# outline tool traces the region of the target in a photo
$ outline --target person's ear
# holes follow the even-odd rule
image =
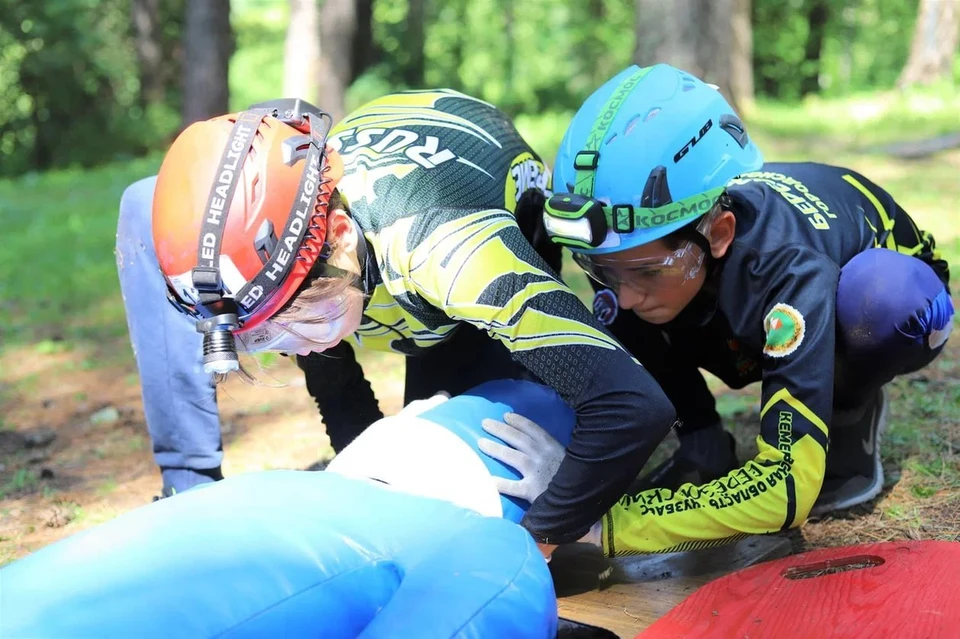
[[[335,245],[337,249],[348,253],[356,250],[359,240],[357,231],[353,222],[347,213],[341,208],[328,211],[327,217],[327,231],[328,243]]]
[[[713,222],[710,228],[708,240],[711,248],[711,254],[716,259],[722,258],[728,250],[735,237],[736,221],[734,214],[728,210],[723,210]]]

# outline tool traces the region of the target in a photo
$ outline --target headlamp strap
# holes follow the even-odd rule
[[[545,206],[545,215],[559,218],[574,219],[586,218],[590,223],[591,240],[588,244],[592,247],[598,246],[604,241],[609,225],[618,233],[631,233],[636,226],[633,205],[615,205],[612,209],[612,221],[608,216],[603,204],[593,197],[597,170],[600,158],[600,148],[606,138],[619,110],[642,78],[649,72],[650,67],[636,70],[618,85],[601,110],[600,115],[594,122],[583,148],[574,156],[575,184],[571,186],[573,193],[555,194],[549,198]],[[554,236],[554,242],[587,248],[582,241]]]
[[[574,160],[574,167],[576,171],[576,182],[574,188],[574,193],[593,198],[595,178],[600,156],[599,149],[606,138],[610,128],[623,104],[642,78],[650,71],[651,67],[638,69],[618,85],[601,110],[600,115],[594,122],[593,126],[585,142],[584,149],[577,153]]]
[[[310,142],[298,189],[284,228],[275,249],[255,277],[244,285],[235,295],[236,300],[252,299],[251,303],[245,306],[247,313],[252,313],[269,298],[271,293],[277,289],[286,278],[295,263],[304,238],[310,229],[319,190],[323,184],[322,175],[325,165],[325,150],[326,140],[332,121],[328,114],[306,112],[301,115],[309,124]]]
[[[220,300],[224,291],[219,271],[219,259],[224,228],[234,195],[241,176],[243,164],[250,151],[261,120],[269,114],[267,110],[241,111],[233,125],[215,175],[215,180],[208,198],[201,227],[198,250],[198,266],[191,271],[193,283],[199,294],[201,304],[206,305]]]

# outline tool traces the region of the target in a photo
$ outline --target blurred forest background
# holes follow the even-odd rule
[[[513,0],[59,0],[53,2],[0,1],[0,176],[74,165],[88,166],[160,148],[185,124],[280,95],[304,97],[339,117],[352,107],[397,88],[451,87],[494,103],[522,121],[534,119],[541,129],[562,130],[566,118],[595,87],[630,63],[671,62],[718,85],[748,117],[756,101],[794,102],[809,97],[837,98],[878,90],[908,91],[919,84],[948,92],[960,77],[958,59],[959,0]]]
[[[0,258],[0,565],[57,539],[149,502],[161,487],[142,413],[139,380],[129,343],[114,251],[119,198],[128,184],[156,173],[167,144],[192,121],[281,96],[301,96],[337,115],[398,88],[452,87],[494,103],[510,113],[527,141],[550,162],[572,114],[590,92],[629,63],[671,62],[718,85],[740,110],[768,161],[821,160],[857,169],[890,191],[960,273],[960,0],[367,0],[0,0],[0,226],[5,236]],[[882,497],[861,509],[802,527],[803,544],[814,546],[893,539],[960,538],[960,329],[929,368],[892,384],[891,415],[882,450],[887,480]],[[260,355],[260,386],[233,381],[218,390],[227,475],[270,468],[304,468],[333,455],[299,369],[283,357]],[[756,386],[732,393],[710,377],[725,424],[736,434],[744,460],[755,451],[759,392]],[[399,409],[404,385],[400,356],[363,352],[358,356],[387,415]],[[562,276],[586,302],[589,288],[582,273],[568,265]]]

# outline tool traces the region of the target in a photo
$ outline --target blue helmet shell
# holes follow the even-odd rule
[[[762,154],[749,137],[734,110],[719,91],[686,72],[665,64],[642,69],[632,65],[608,81],[590,96],[576,113],[565,134],[556,158],[553,185],[556,193],[574,192],[578,175],[573,163],[579,151],[593,150],[599,153],[593,178],[593,193],[583,193],[609,205],[630,205],[648,210],[724,187],[730,180],[743,173],[759,169],[763,162]],[[638,226],[630,233],[615,233],[609,221],[606,238],[598,248],[573,250],[588,254],[602,254],[625,250],[657,240],[688,224],[689,218],[658,224],[654,215],[653,223]],[[652,189],[647,183],[656,183],[660,188]],[[618,92],[629,91],[625,97]],[[651,178],[660,176],[659,183]]]

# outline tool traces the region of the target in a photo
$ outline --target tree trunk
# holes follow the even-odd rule
[[[829,6],[827,0],[814,0],[809,7],[808,16],[808,33],[805,45],[805,51],[800,90],[801,96],[819,92],[820,63],[827,23],[829,19]]]
[[[597,63],[606,53],[606,45],[603,39],[604,30],[609,29],[606,5],[604,0],[591,0],[581,3],[580,9],[572,14],[571,28],[576,29],[575,33],[582,34],[575,42],[576,49],[579,53],[577,57],[577,65],[578,73],[589,78],[591,86],[599,86],[609,79],[609,70],[601,69],[602,65]],[[581,24],[587,27],[582,29]]]
[[[323,0],[320,16],[320,58],[318,83],[320,88],[320,99],[318,105],[332,115],[335,124],[345,116],[345,94],[353,78],[351,55],[357,27],[357,14],[355,0]]]
[[[161,49],[161,57],[160,74],[165,100],[172,105],[182,105],[184,50],[184,39],[186,11],[186,0],[162,0],[159,4],[158,11],[157,34]]]
[[[661,0],[636,0],[636,40],[634,60],[639,66],[647,66],[661,62],[668,63],[718,87],[736,109],[736,96],[732,86],[733,51],[735,46],[733,33],[735,0],[674,0],[668,3]]]
[[[903,88],[916,84],[925,84],[944,78],[952,78],[953,62],[957,50],[960,31],[960,0],[921,0],[910,53],[907,63],[896,85]]]
[[[693,73],[705,81],[717,85],[720,91],[735,109],[739,108],[731,83],[734,41],[733,32],[734,20],[733,20],[735,0],[698,0],[692,14],[696,22],[696,35],[694,41],[697,66],[701,71]]]
[[[284,97],[300,98],[317,104],[319,96],[318,85],[320,62],[320,45],[319,12],[316,0],[289,0],[290,14],[285,43],[283,90]]]
[[[424,0],[408,0],[408,12],[406,20],[406,33],[404,37],[409,56],[409,62],[403,72],[404,83],[409,87],[415,89],[424,88],[424,48],[425,26],[425,11]]]
[[[356,33],[353,41],[351,61],[352,65],[351,83],[354,81],[368,69],[380,60],[380,51],[375,42],[373,32],[373,0],[356,0]]]
[[[696,17],[693,13],[701,3],[697,0],[675,0],[671,3],[660,0],[636,0],[636,18],[635,22],[636,40],[633,60],[641,67],[650,66],[659,62],[664,62],[694,74],[700,74],[696,59],[696,53],[692,44],[698,30]]]
[[[229,108],[229,90],[228,83],[229,61],[233,47],[232,33],[230,23],[230,0],[187,0],[184,34],[184,90],[182,115],[184,128],[191,123],[227,113]]]
[[[447,81],[446,85],[455,90],[460,91],[464,90],[464,85],[461,74],[461,70],[463,67],[465,56],[464,40],[467,36],[466,29],[459,29],[457,32],[457,37],[448,54],[451,61],[452,75]],[[468,10],[466,4],[465,0],[455,0],[456,23],[462,25],[466,24]]]
[[[746,116],[753,108],[755,93],[753,67],[753,38],[751,17],[752,13],[752,0],[735,0],[731,19],[730,80],[730,90],[736,106],[742,111],[741,116]]]
[[[134,32],[134,42],[137,55],[140,87],[139,97],[141,106],[163,103],[165,96],[162,47],[159,20],[159,0],[133,0],[131,7],[131,15]]]
[[[516,70],[515,66],[516,48],[515,21],[514,3],[508,0],[503,7],[503,19],[505,46],[504,56],[503,60],[504,64],[504,101],[510,103],[503,106],[513,111],[514,85]]]

